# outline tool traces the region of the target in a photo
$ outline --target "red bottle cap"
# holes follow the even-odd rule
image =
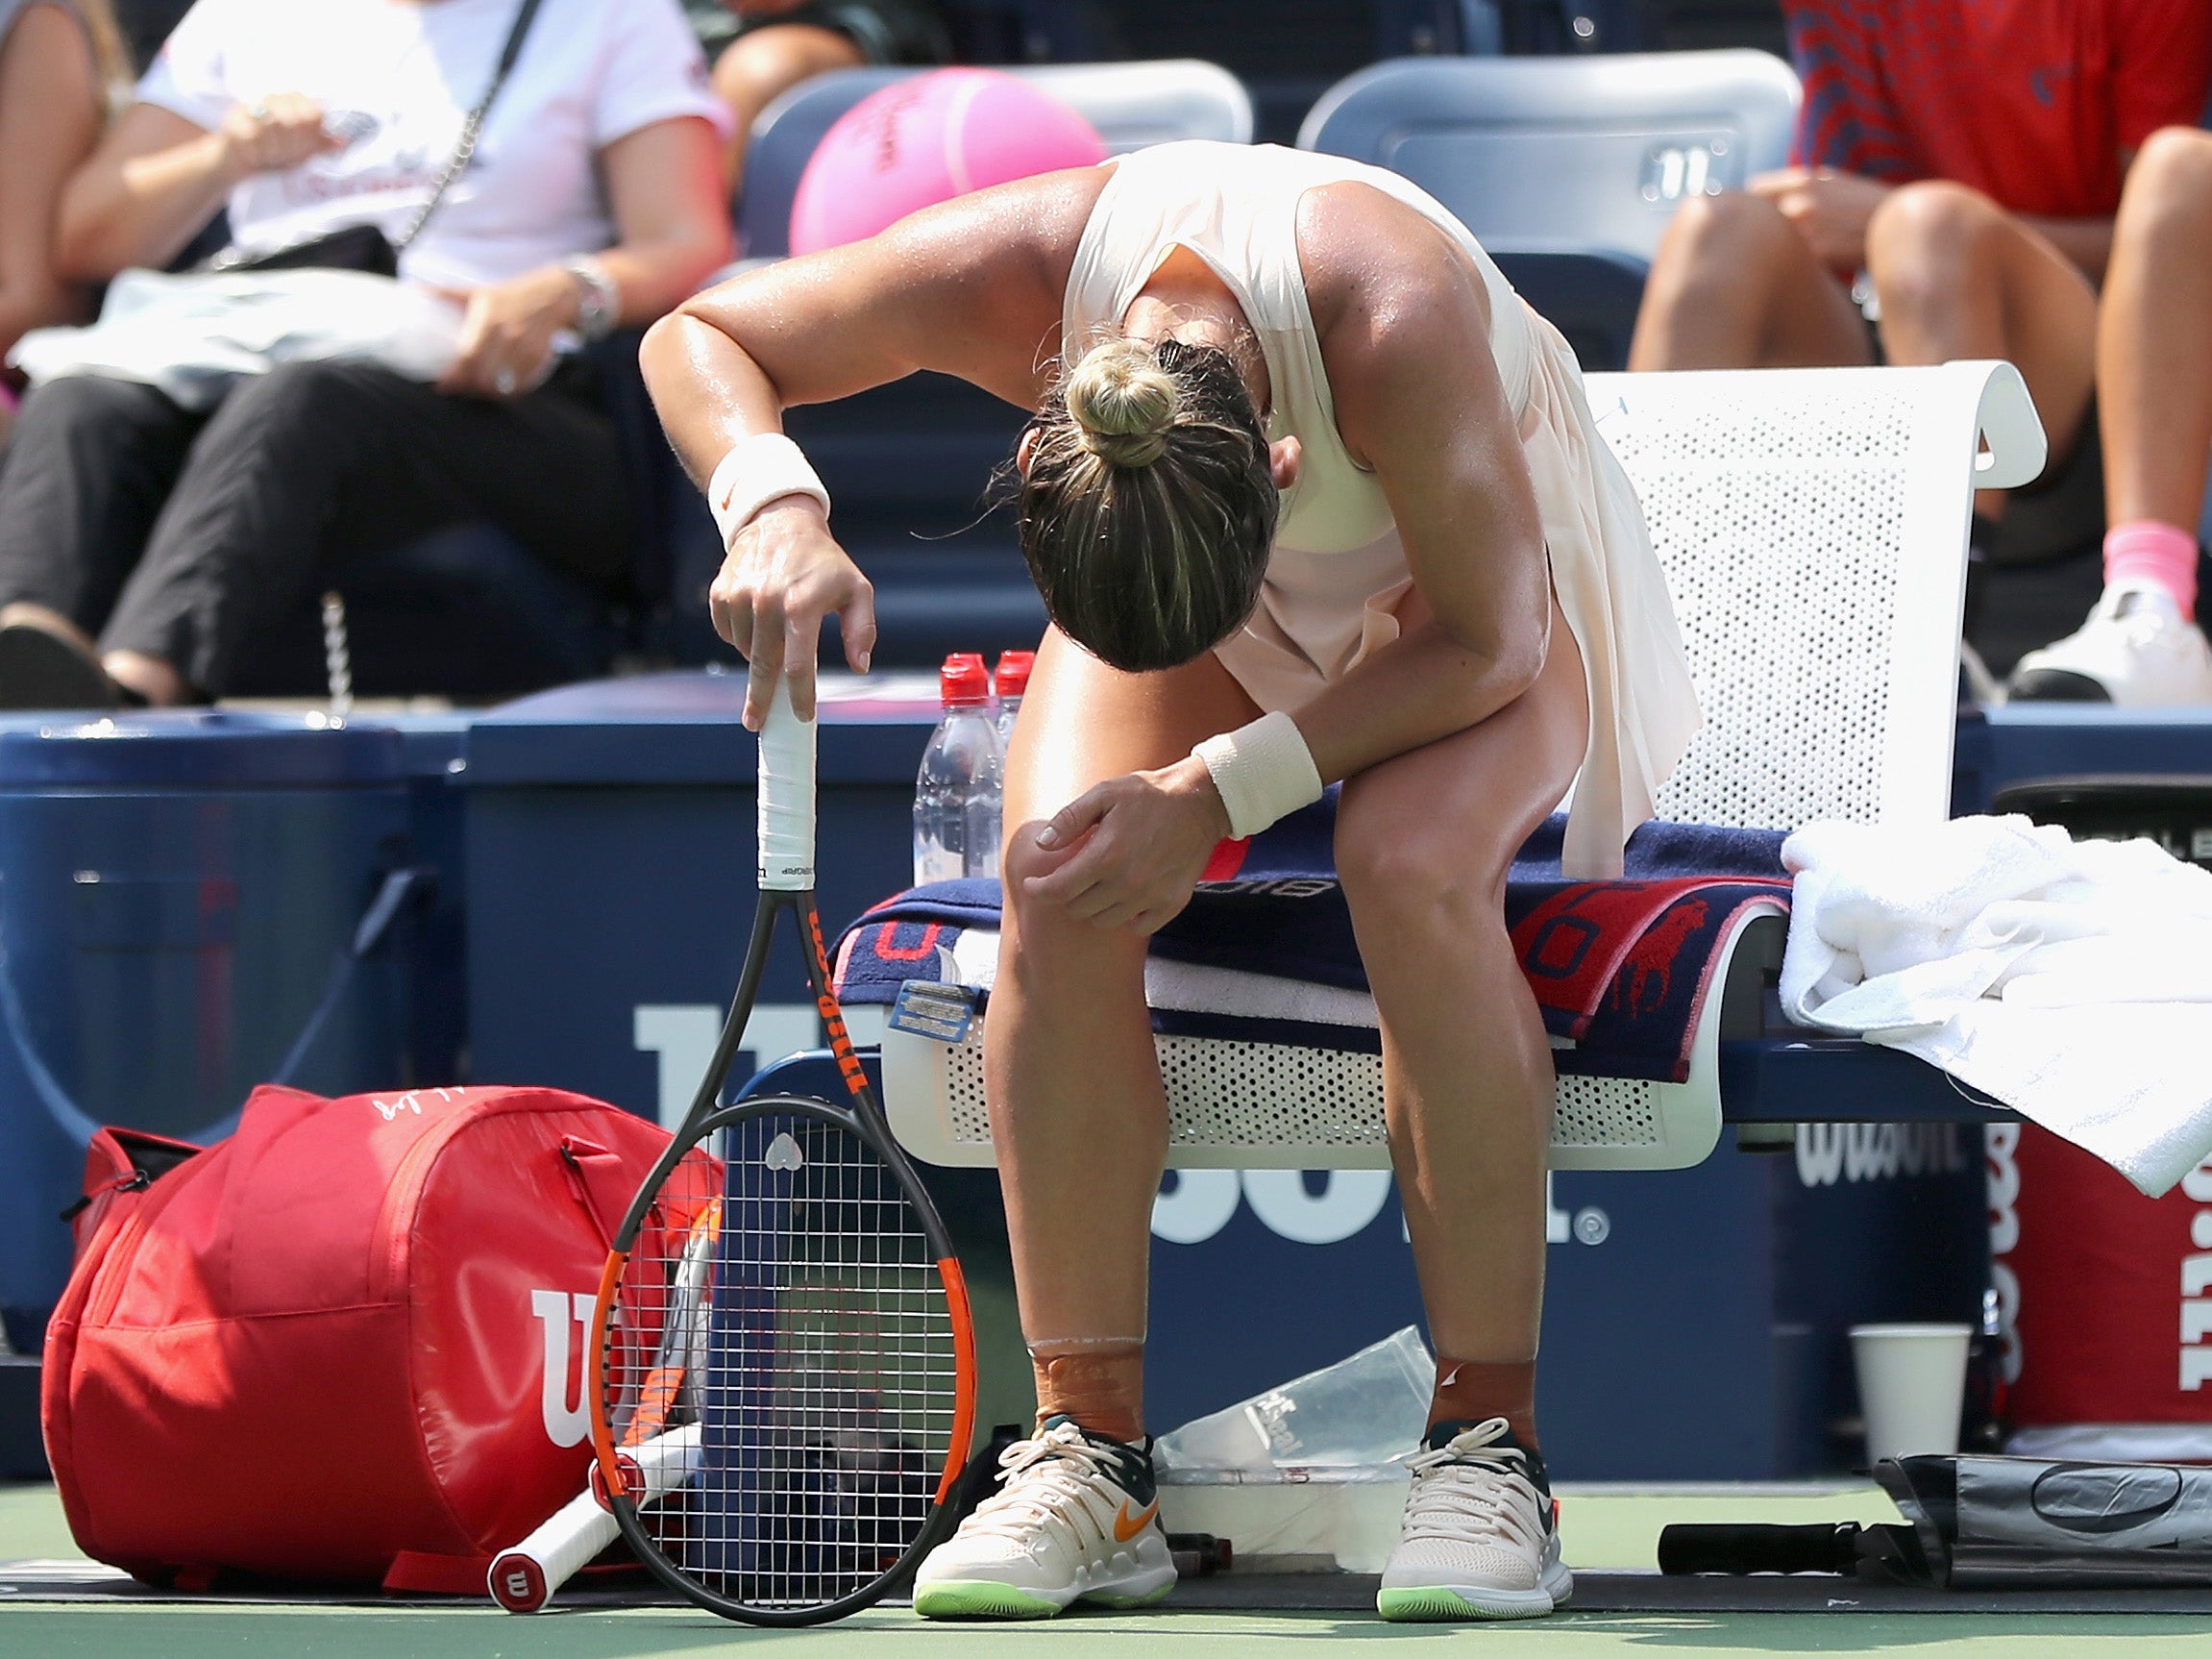
[[[995,682],[997,696],[1002,699],[1023,696],[1035,660],[1035,653],[1031,651],[1008,650],[1001,653],[996,666]]]
[[[990,694],[988,675],[982,656],[973,653],[956,653],[946,657],[940,672],[941,701],[945,708],[982,706],[988,703]]]

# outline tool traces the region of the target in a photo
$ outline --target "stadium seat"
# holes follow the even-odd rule
[[[1405,59],[1371,66],[1337,85],[1313,108],[1298,136],[1299,147],[1367,161],[1398,172],[1432,193],[1470,228],[1530,302],[1566,334],[1588,370],[1622,368],[1646,271],[1667,221],[1683,197],[1740,186],[1752,173],[1784,164],[1799,101],[1798,80],[1786,64],[1762,52],[1720,51],[1561,58]]]
[[[1069,103],[1089,120],[1113,154],[1177,139],[1202,138],[1241,144],[1252,140],[1252,104],[1241,84],[1223,68],[1190,59],[1159,62],[1024,66],[1005,70]],[[843,114],[869,94],[924,71],[906,68],[871,68],[837,71],[806,81],[771,104],[754,123],[748,152],[744,191],[735,210],[742,253],[750,259],[786,254],[791,209],[800,177],[820,139]]]
[[[1597,425],[1637,488],[1681,624],[1706,723],[1659,793],[1659,817],[1679,822],[1785,830],[1818,819],[1934,826],[1949,816],[1967,526],[1975,487],[2008,487],[2036,476],[2046,441],[2018,371],[2002,362],[1957,362],[1941,367],[1591,376],[1588,391]],[[1170,1167],[1387,1168],[1379,1056],[1280,1043],[1158,1035],[1168,1090]],[[1811,1057],[1803,1033],[1768,1035],[1762,1002],[1780,959],[1779,917],[1742,927],[1713,977],[1684,1084],[1562,1075],[1550,1160],[1556,1169],[1672,1169],[1701,1162],[1718,1142],[1724,1116],[1773,1115],[1758,1080],[1776,1052]],[[980,1020],[958,1046],[892,1029],[883,1038],[884,1102],[896,1134],[914,1154],[938,1165],[988,1165],[995,1156],[981,1102]],[[1898,1057],[1847,1042],[1830,1098],[1793,1093],[1782,1108],[1804,1119],[1979,1114],[1930,1067],[1896,1067]],[[1936,1107],[1905,1100],[1916,1075]]]

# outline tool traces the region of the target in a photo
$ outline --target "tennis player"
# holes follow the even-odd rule
[[[1439,1374],[1380,1610],[1398,1619],[1540,1616],[1569,1595],[1532,1408],[1544,1253],[1544,1174],[1555,1082],[1546,1036],[1502,922],[1502,890],[1512,853],[1575,783],[1565,852],[1570,872],[1618,873],[1624,843],[1699,720],[1670,604],[1630,485],[1593,428],[1571,355],[1443,207],[1401,179],[1339,158],[1190,141],[976,193],[917,214],[871,240],[752,272],[691,301],[650,334],[644,362],[663,420],[720,519],[729,555],[710,597],[718,629],[750,662],[746,722],[756,726],[779,673],[809,714],[819,626],[835,611],[849,664],[865,671],[875,637],[870,584],[834,540],[823,488],[779,428],[783,409],[841,397],[924,368],[957,375],[1035,412],[1018,446],[1020,540],[1050,617],[1006,767],[1005,928],[986,1034],[987,1091],[1039,1403],[1039,1429],[1005,1454],[1001,1490],[922,1567],[915,1604],[924,1616],[1048,1616],[1076,1599],[1142,1605],[1173,1586],[1141,1412],[1149,1215],[1163,1174],[1167,1116],[1141,980],[1147,935],[1182,908],[1218,841],[1252,834],[1342,780],[1335,854],[1381,1017],[1388,1128]]]

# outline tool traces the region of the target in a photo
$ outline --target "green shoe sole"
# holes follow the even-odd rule
[[[1394,1622],[1496,1621],[1542,1617],[1554,1609],[1549,1599],[1520,1608],[1485,1607],[1470,1601],[1455,1591],[1438,1586],[1378,1590],[1376,1607],[1383,1620]]]
[[[1174,1580],[1153,1591],[1136,1596],[1123,1596],[1108,1594],[1094,1594],[1082,1597],[1087,1602],[1123,1611],[1139,1609],[1154,1605],[1167,1598],[1176,1587]]]
[[[980,1581],[948,1581],[917,1587],[912,1607],[919,1616],[928,1619],[1041,1619],[1054,1617],[1062,1610],[1059,1604],[1008,1584]]]

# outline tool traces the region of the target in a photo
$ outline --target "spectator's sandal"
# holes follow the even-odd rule
[[[35,605],[17,604],[0,610],[0,709],[109,710],[130,700],[64,619]]]

